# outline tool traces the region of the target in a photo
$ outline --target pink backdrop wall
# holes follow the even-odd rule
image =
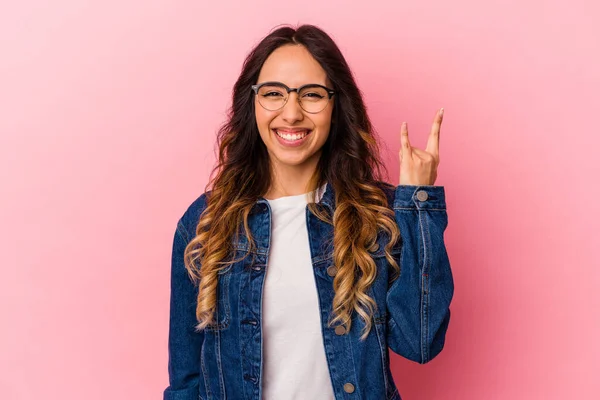
[[[445,351],[429,364],[419,365],[392,355],[392,366],[399,389],[406,399],[600,399],[600,308],[598,172],[600,62],[600,8],[595,1],[372,1],[231,2],[173,1],[60,0],[4,3],[0,12],[0,82],[1,270],[0,391],[2,399],[159,399],[167,381],[167,338],[170,249],[176,221],[189,203],[201,193],[213,162],[214,135],[225,114],[231,88],[248,50],[277,23],[319,24],[336,39],[354,71],[378,131],[384,137],[391,183],[397,181],[400,122],[408,120],[412,144],[424,149],[433,113],[442,105],[446,111],[441,136],[441,162],[437,184],[446,186],[449,218],[446,240],[455,276],[456,291]]]

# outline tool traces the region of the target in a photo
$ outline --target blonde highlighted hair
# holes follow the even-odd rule
[[[385,232],[390,240],[384,248],[386,258],[398,277],[399,267],[391,255],[392,248],[401,237],[394,218],[394,213],[380,184],[384,167],[380,159],[379,150],[361,93],[343,56],[334,41],[317,26],[303,25],[297,28],[282,27],[269,34],[248,55],[233,90],[233,102],[228,114],[228,119],[220,128],[217,139],[218,149],[218,162],[211,174],[212,178],[207,185],[207,203],[196,227],[196,235],[187,245],[184,256],[185,264],[190,276],[199,287],[196,312],[198,322],[197,329],[202,330],[213,324],[217,303],[217,289],[219,272],[238,260],[230,259],[241,226],[244,230],[251,251],[256,247],[248,223],[248,217],[257,200],[267,192],[271,185],[270,160],[265,146],[260,137],[254,116],[254,103],[250,87],[256,82],[262,65],[271,52],[283,45],[303,45],[324,68],[336,92],[329,137],[323,147],[317,167],[309,183],[308,191],[313,191],[326,183],[334,188],[336,206],[332,216],[315,202],[308,202],[309,210],[322,221],[333,225],[333,262],[338,271],[334,279],[333,315],[329,322],[330,326],[342,324],[350,331],[352,313],[356,311],[365,324],[361,338],[365,339],[371,327],[376,305],[374,300],[367,294],[377,275],[376,265],[371,255],[379,232]]]

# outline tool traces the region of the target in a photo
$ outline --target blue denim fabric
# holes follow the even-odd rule
[[[378,276],[369,293],[377,305],[373,326],[366,341],[358,341],[364,324],[359,316],[354,315],[350,332],[340,335],[326,325],[332,311],[333,279],[326,271],[332,262],[332,245],[328,239],[332,237],[333,227],[319,220],[307,208],[306,215],[310,250],[320,306],[323,341],[331,380],[336,399],[360,399],[364,400],[401,399],[389,367],[389,350],[418,363],[426,363],[438,355],[443,348],[450,317],[450,305],[454,290],[453,278],[443,236],[447,223],[444,186],[401,186],[383,185],[403,239],[394,247],[393,255],[401,268],[401,276],[389,286],[388,273],[393,271],[384,256],[384,246],[388,240],[383,232],[378,236],[379,248],[372,253],[378,269]],[[193,237],[198,219],[206,204],[206,194],[202,194],[189,207],[177,224],[172,250],[168,372],[170,385],[164,390],[164,400],[261,399],[262,357],[261,303],[270,243],[270,207],[264,197],[258,200],[249,218],[249,223],[257,245],[255,253],[219,272],[218,297],[215,324],[199,333],[194,332],[197,289],[188,276],[182,259],[185,246]],[[332,186],[328,185],[319,204],[333,215],[335,196]],[[234,247],[236,257],[241,257],[248,248],[247,238],[243,234]]]

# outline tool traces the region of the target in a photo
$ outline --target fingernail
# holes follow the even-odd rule
[[[441,108],[440,112],[440,116],[443,116],[444,110],[444,108]]]

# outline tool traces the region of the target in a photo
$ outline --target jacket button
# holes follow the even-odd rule
[[[332,265],[327,268],[327,274],[332,277],[336,275],[337,271],[337,268],[333,265]]]
[[[342,325],[337,325],[335,329],[335,333],[338,335],[344,335],[346,332],[346,330],[344,326]]]
[[[422,190],[421,190],[417,192],[417,199],[420,201],[426,201],[428,199],[428,195],[426,191]]]
[[[348,393],[353,393],[355,389],[354,385],[350,383],[345,383],[344,386],[344,391]]]

